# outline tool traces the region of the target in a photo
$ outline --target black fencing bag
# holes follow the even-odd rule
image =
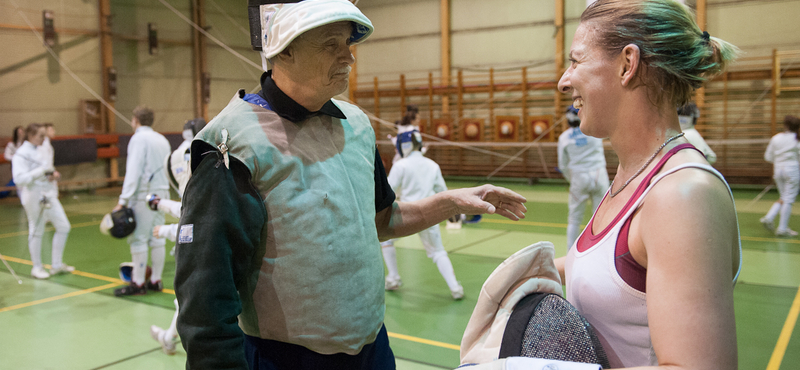
[[[509,318],[504,332],[499,354],[499,358],[518,356],[587,363],[598,364],[605,368],[610,368],[609,362],[601,344],[588,321],[580,315],[576,308],[559,295],[548,293],[534,293],[525,297],[517,303]]]

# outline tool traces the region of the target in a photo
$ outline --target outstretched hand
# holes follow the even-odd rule
[[[527,201],[524,197],[515,192],[508,189],[488,184],[479,187],[451,190],[452,194],[452,198],[458,209],[458,213],[471,215],[482,214],[497,214],[515,221],[524,218],[524,215],[527,210],[523,203]]]

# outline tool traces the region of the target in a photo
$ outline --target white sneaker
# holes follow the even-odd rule
[[[458,287],[456,290],[452,290],[451,293],[452,298],[455,300],[460,300],[464,298],[464,290],[462,285],[461,287],[460,283]]]
[[[765,217],[762,217],[760,220],[761,223],[764,227],[765,228],[771,232],[775,232],[774,220],[770,220]]]
[[[58,267],[51,267],[50,272],[50,276],[65,273],[71,273],[75,271],[75,267],[64,264],[62,264]]]
[[[165,330],[153,324],[150,329],[150,333],[152,338],[158,342],[162,346],[162,351],[168,355],[174,355],[176,352],[176,346],[177,338],[165,338],[167,334]]]
[[[385,280],[385,290],[389,291],[393,291],[398,289],[398,288],[402,286],[402,282],[400,278],[401,277],[393,278],[387,276]]]
[[[795,231],[787,228],[788,229],[782,230],[777,230],[775,233],[776,236],[785,237],[794,237],[798,236],[798,232]]]
[[[42,267],[36,267],[32,268],[31,273],[32,277],[36,278],[37,279],[46,279],[50,277],[50,274]]]

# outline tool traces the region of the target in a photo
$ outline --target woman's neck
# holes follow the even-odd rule
[[[630,176],[640,169],[662,144],[681,132],[676,111],[667,107],[659,109],[648,103],[648,108],[631,110],[620,116],[625,118],[620,120],[616,130],[609,137],[612,146],[619,159],[619,165],[618,174],[623,176]],[[660,151],[656,156],[664,155]]]

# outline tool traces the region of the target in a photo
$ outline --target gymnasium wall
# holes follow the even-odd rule
[[[473,0],[451,0],[451,49],[452,69],[477,70],[515,68],[524,66],[552,69],[555,50],[554,0],[511,0],[495,1]],[[358,46],[358,74],[360,82],[369,83],[376,75],[380,79],[397,79],[402,72],[409,78],[425,76],[432,71],[437,78],[441,71],[440,0],[361,0],[358,4],[377,28],[371,39]],[[796,30],[797,16],[800,12],[800,0],[709,0],[707,7],[708,30],[712,35],[733,43],[742,49],[747,56],[766,55],[774,48],[795,50],[800,48],[800,33]],[[565,39],[567,53],[582,11],[586,5],[586,0],[565,0],[566,35]],[[696,1],[687,0],[689,7],[696,6]]]
[[[97,0],[7,0],[0,4],[0,143],[4,143],[14,126],[37,122],[54,122],[59,135],[81,135],[79,100],[96,98],[59,65],[29,28],[29,24],[41,31],[43,8],[54,11],[57,34],[56,55],[91,89],[102,94]],[[177,132],[194,114],[191,27],[158,0],[111,0],[114,65],[117,71],[117,108],[126,118],[139,103],[150,106],[156,113],[155,129],[162,132]],[[552,73],[555,44],[553,20],[555,9],[554,0],[451,0],[451,52],[453,84],[457,70],[480,75],[492,67],[497,71],[515,71],[526,65],[532,73]],[[357,72],[359,89],[370,86],[374,77],[397,80],[401,73],[410,78],[425,78],[432,71],[437,85],[441,71],[440,0],[361,0],[358,5],[375,25],[376,31],[371,39],[357,47]],[[772,49],[800,50],[800,32],[796,32],[796,15],[800,13],[800,0],[708,0],[708,29],[711,34],[735,43],[749,56],[768,55]],[[254,90],[261,72],[212,42],[207,41],[207,62],[211,77],[209,119],[220,112],[239,88]],[[246,1],[205,0],[207,31],[250,61],[260,65],[259,57],[249,46]],[[585,0],[565,0],[567,51],[580,14],[585,6]],[[157,55],[148,54],[147,22],[154,22],[158,28],[159,50]],[[100,175],[108,168],[102,160],[89,169],[69,170],[75,177]],[[190,19],[190,0],[164,0]],[[122,134],[132,132],[124,120],[117,118],[115,131]],[[0,165],[0,183],[9,177],[7,165]]]

